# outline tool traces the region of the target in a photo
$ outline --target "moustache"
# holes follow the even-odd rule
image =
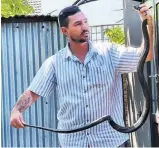
[[[89,31],[88,30],[84,30],[81,34],[82,35],[85,33],[89,33]]]

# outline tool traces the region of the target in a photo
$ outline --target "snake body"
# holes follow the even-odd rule
[[[149,88],[143,73],[144,65],[146,58],[148,54],[149,48],[149,40],[147,28],[147,20],[144,20],[142,23],[142,30],[144,38],[144,50],[140,58],[139,63],[137,67],[137,74],[139,81],[140,82],[144,97],[143,104],[143,109],[142,113],[140,117],[137,121],[137,122],[133,124],[133,125],[129,127],[125,127],[121,126],[114,122],[114,121],[111,116],[104,116],[97,120],[93,121],[93,122],[86,125],[85,126],[69,130],[63,130],[48,128],[37,126],[26,124],[24,124],[24,126],[29,127],[36,128],[53,132],[60,133],[64,133],[68,134],[69,133],[73,133],[88,129],[89,128],[93,127],[103,122],[108,121],[109,123],[112,127],[113,128],[119,132],[126,133],[130,133],[135,131],[141,127],[145,122],[148,116],[150,107],[150,97],[151,99]]]

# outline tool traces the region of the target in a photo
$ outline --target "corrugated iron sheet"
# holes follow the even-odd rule
[[[12,128],[10,125],[10,112],[13,106],[16,102],[18,98],[29,85],[34,76],[45,59],[52,55],[57,51],[63,47],[64,47],[66,40],[60,32],[58,26],[57,21],[47,21],[45,22],[36,22],[14,23],[8,23],[2,22],[1,34],[2,70],[2,109],[1,107],[2,115],[2,119],[1,121],[2,125],[2,129],[1,133],[2,137],[2,147],[53,147],[58,146],[57,134],[36,129],[31,128],[19,129]],[[54,93],[48,98],[40,98],[28,109],[23,114],[25,122],[30,124],[48,127],[52,128],[56,128],[57,124],[56,114],[57,110],[57,101],[56,94]]]
[[[46,58],[47,58],[55,53],[60,49],[63,48],[66,43],[66,38],[60,33],[57,21],[57,17],[45,16],[15,16],[17,17],[2,18],[2,26],[1,30],[2,38],[1,37],[2,42],[1,46],[2,52],[2,110],[2,129],[1,133],[2,137],[2,146],[5,147],[54,147],[58,146],[58,141],[57,134],[36,129],[31,128],[19,129],[12,128],[9,123],[10,117],[10,111],[20,95],[29,85],[34,76]],[[56,116],[57,112],[58,104],[56,96],[56,90],[49,98],[41,98],[36,101],[31,107],[24,112],[24,118],[25,122],[30,124],[48,127],[56,128],[57,124]],[[103,30],[99,35],[104,36]],[[91,39],[93,42],[92,34],[94,33],[91,31]],[[96,38],[96,40],[104,40],[101,38]],[[98,26],[102,29],[102,28],[108,26]],[[91,26],[91,30],[94,29]]]

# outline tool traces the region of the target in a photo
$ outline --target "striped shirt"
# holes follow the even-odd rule
[[[121,73],[135,72],[136,70],[139,59],[139,55],[136,48],[128,48],[121,46],[116,46],[109,43],[101,43],[93,44],[89,41],[89,50],[85,58],[84,63],[81,63],[77,57],[72,54],[68,46],[68,45],[63,49],[59,51],[54,55],[48,58],[43,64],[34,78],[28,89],[43,97],[48,97],[51,93],[55,86],[58,91],[58,96],[60,108],[59,108],[57,116],[58,122],[58,129],[71,129],[83,126],[101,117],[106,115],[110,115],[114,120],[117,123],[124,126],[123,115],[123,107],[122,84]],[[62,147],[87,147],[88,145],[91,147],[115,147],[120,145],[125,142],[129,138],[128,134],[120,133],[116,131],[110,126],[108,122],[105,122],[86,130],[77,133],[65,134],[58,134],[59,142]]]

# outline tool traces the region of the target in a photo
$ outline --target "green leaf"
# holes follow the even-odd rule
[[[125,43],[125,39],[124,32],[123,32],[121,27],[117,26],[114,26],[110,28],[106,28],[104,31],[104,33],[110,42],[123,45]]]
[[[1,0],[1,16],[7,18],[11,16],[20,15],[27,15],[33,12],[33,7],[29,5],[27,0]]]

